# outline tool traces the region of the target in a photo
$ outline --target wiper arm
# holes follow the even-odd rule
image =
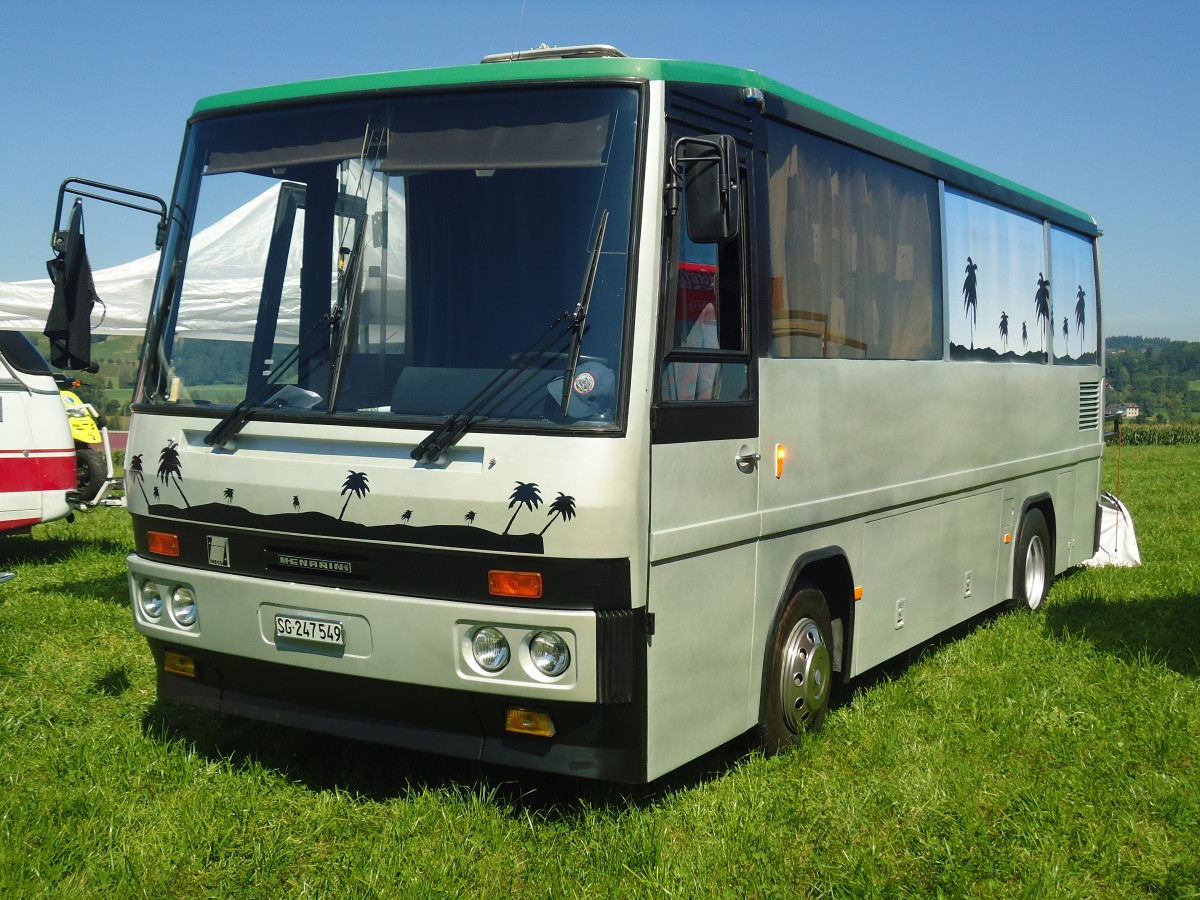
[[[567,415],[574,378],[578,363],[586,321],[592,295],[609,214],[607,207],[601,214],[596,237],[589,259],[588,267],[581,290],[581,295],[575,311],[570,317],[569,327],[572,334],[572,339],[567,359],[567,365],[564,376],[561,403],[561,412]]]
[[[306,348],[320,327],[336,322],[338,315],[336,311],[321,317],[303,340],[298,341],[295,347],[287,353],[269,377],[253,392],[220,420],[204,438],[205,444],[218,446],[222,445],[243,426],[257,408],[259,409],[268,389],[275,386],[299,354],[302,349]]]
[[[479,415],[481,410],[505,391],[530,365],[533,361],[539,358],[554,339],[561,323],[570,320],[571,314],[563,311],[535,341],[513,359],[458,410],[430,432],[411,452],[411,457],[418,461],[435,462],[443,451],[461,437]]]
[[[350,313],[350,304],[354,297],[358,281],[363,247],[363,237],[366,230],[364,222],[360,220],[350,257],[345,267],[333,319],[335,329],[334,344],[335,348],[330,377],[329,393],[331,408],[336,401],[347,350]]]

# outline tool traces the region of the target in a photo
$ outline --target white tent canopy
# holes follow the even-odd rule
[[[254,333],[269,242],[274,225],[281,183],[277,183],[194,236],[189,252],[184,303],[188,306],[188,331],[196,335],[247,339]],[[104,305],[97,305],[92,317],[94,334],[143,336],[160,256],[156,253],[129,262],[93,272],[96,291]],[[41,332],[53,299],[53,286],[48,279],[0,283],[0,329]],[[285,284],[280,324],[298,315],[298,277]],[[394,193],[388,198],[389,214],[403,222],[403,195]],[[299,273],[299,246],[295,241],[290,248],[289,271]]]

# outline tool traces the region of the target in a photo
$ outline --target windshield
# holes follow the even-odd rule
[[[260,415],[314,416],[427,425],[484,399],[474,417],[480,426],[611,427],[616,419],[626,308],[638,94],[634,87],[594,86],[514,89],[334,102],[201,120],[190,128],[177,199],[194,232],[173,234],[152,314],[146,369],[139,392],[140,403],[225,416],[240,405]],[[591,286],[585,330],[577,349],[569,323],[586,284]],[[571,382],[578,402],[564,403],[563,376],[576,348],[580,357]]]

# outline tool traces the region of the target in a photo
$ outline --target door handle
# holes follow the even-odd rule
[[[755,471],[761,458],[761,454],[743,445],[735,459],[735,463],[740,471],[747,474]]]

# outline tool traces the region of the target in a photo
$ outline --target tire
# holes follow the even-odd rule
[[[1010,609],[1037,611],[1043,606],[1053,579],[1053,549],[1050,542],[1049,531],[1043,514],[1038,508],[1030,508],[1022,518],[1014,551],[1013,596],[1009,602]]]
[[[775,631],[764,676],[764,692],[759,733],[761,746],[767,755],[773,755],[793,744],[802,733],[816,731],[821,727],[829,707],[834,677],[832,658],[832,627],[827,603],[822,591],[810,585],[802,585],[792,597]]]
[[[82,502],[89,502],[97,496],[106,478],[106,467],[103,459],[98,451],[85,447],[76,447],[77,489],[78,500]]]

